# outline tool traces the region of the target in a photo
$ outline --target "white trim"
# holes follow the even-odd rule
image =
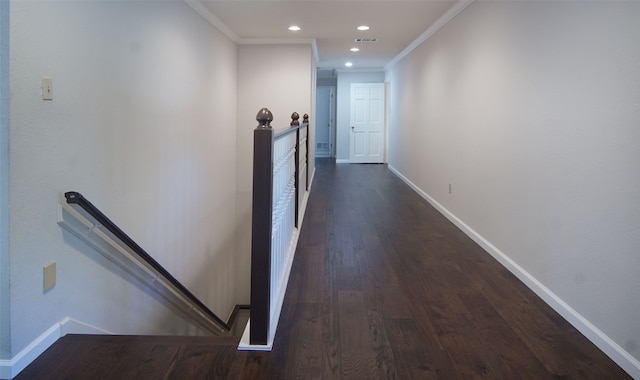
[[[16,376],[60,338],[68,334],[98,334],[103,335],[112,333],[88,324],[67,317],[55,324],[32,342],[15,356],[9,360],[0,360],[0,379],[11,379]]]
[[[287,38],[275,39],[247,38],[242,38],[233,31],[213,13],[199,0],[181,0],[185,3],[204,19],[237,45],[244,45],[281,44],[307,44],[311,45],[315,64],[319,64],[319,56],[317,46],[316,38],[300,39],[285,39]]]
[[[410,53],[450,21],[474,1],[472,0],[458,0],[435,22],[415,40],[384,66],[385,71],[389,69],[398,62]]]
[[[267,345],[250,345],[250,329],[251,319],[249,318],[242,336],[237,349],[240,351],[271,351],[273,344],[273,340],[270,336]]]
[[[640,379],[640,361],[631,355],[599,329],[539,281],[532,275],[474,230],[403,175],[390,164],[389,169],[473,240],[498,261],[557,312],[614,361],[633,378]]]
[[[380,67],[380,68],[373,67],[371,68],[334,68],[334,70],[338,73],[379,73],[384,72],[384,68]]]
[[[336,164],[348,164],[352,162],[348,159],[336,159]]]
[[[201,1],[197,0],[182,0],[189,6],[197,13],[201,16],[213,26],[231,40],[237,44],[240,39],[240,37],[227,26],[210,11]]]
[[[283,44],[307,44],[311,45],[315,43],[315,39],[309,39],[311,38],[303,39],[297,39],[275,38],[240,38],[237,43],[240,45],[267,45],[276,44],[274,45]]]
[[[308,187],[309,189],[308,193],[310,193],[311,187],[312,189],[313,180],[315,176],[316,169],[315,162],[313,166],[313,171],[312,171],[310,176],[309,177],[309,183]],[[304,209],[305,211],[306,209],[306,200],[304,203]],[[304,210],[303,212],[302,214],[304,215]]]
[[[115,333],[77,320],[69,317],[65,317],[59,324],[61,325],[61,337],[70,334],[98,335],[114,335]]]
[[[42,334],[10,360],[0,360],[0,379],[11,379],[16,376],[34,360],[61,337],[61,325],[57,323]]]
[[[241,38],[216,16],[199,0],[181,0],[213,26],[235,43],[240,45],[251,44],[311,44],[315,63],[319,65],[320,63],[316,39],[271,39],[249,38]],[[407,55],[452,19],[475,0],[458,0],[433,24],[415,40],[382,68],[344,69],[337,69],[338,72],[362,72],[383,71],[387,70]]]

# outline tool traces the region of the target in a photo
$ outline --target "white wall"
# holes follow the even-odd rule
[[[302,116],[306,113],[310,115],[309,135],[310,139],[310,157],[314,157],[315,116],[313,115],[315,98],[315,69],[311,44],[265,44],[263,45],[239,45],[238,50],[238,95],[237,118],[237,187],[238,191],[237,218],[239,225],[251,226],[253,132],[257,125],[256,115],[261,108],[268,107],[273,114],[274,119],[271,125],[277,130],[289,128],[293,111],[299,113],[302,122]],[[243,265],[238,266],[239,271],[236,275],[240,278],[250,278],[251,232],[249,228],[238,231],[237,238],[238,256]],[[248,281],[241,290],[242,298],[249,304],[250,285]],[[313,172],[313,162],[311,162],[310,174]]]
[[[640,276],[640,203],[638,197],[640,186],[640,70],[640,2],[489,2],[474,2],[451,22],[387,72],[392,91],[390,149],[390,165],[508,258],[539,282],[538,290],[547,290],[546,300],[553,299],[574,317],[583,316],[591,338],[597,337],[598,330],[613,340],[609,354],[633,363],[636,376],[640,376]]]
[[[235,196],[237,47],[182,2],[77,2],[11,2],[11,46],[10,165],[11,355],[15,355],[46,330],[67,316],[116,333],[194,333],[195,329],[178,318],[143,288],[56,224],[58,196],[69,190],[79,191],[103,211],[222,318],[226,318],[235,304]],[[57,262],[57,284],[52,290],[42,293],[42,266],[52,261]],[[41,76],[53,77],[53,101],[40,100]]]
[[[10,358],[10,309],[9,256],[8,233],[9,229],[8,218],[8,190],[9,148],[8,144],[9,134],[9,29],[9,2],[3,0],[0,4],[0,360]]]
[[[351,83],[383,83],[385,80],[385,73],[381,71],[379,72],[341,72],[338,72],[337,86],[336,129],[336,161],[348,161],[350,158],[350,108],[351,104],[350,101]]]

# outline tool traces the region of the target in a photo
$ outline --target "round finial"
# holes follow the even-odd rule
[[[293,112],[291,116],[292,121],[291,121],[290,125],[293,126],[298,126],[299,124],[299,120],[298,122],[299,116],[300,115],[296,112]]]
[[[309,116],[308,114],[304,114],[303,117],[303,123],[308,124],[309,122]]]
[[[259,127],[270,127],[270,124],[273,119],[273,116],[271,112],[268,108],[262,108],[258,113],[256,117],[256,119],[259,123]]]

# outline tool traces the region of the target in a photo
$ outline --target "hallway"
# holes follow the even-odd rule
[[[361,165],[335,164],[323,158],[318,164],[273,350],[269,353],[236,352],[236,339],[168,337],[99,337],[100,346],[81,336],[63,337],[21,374],[17,379],[162,379],[477,379],[624,379],[630,377],[504,268],[382,165]]]

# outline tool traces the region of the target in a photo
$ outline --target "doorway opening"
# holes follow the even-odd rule
[[[335,157],[336,137],[336,86],[317,86],[316,91],[316,112],[315,135],[315,157]]]

